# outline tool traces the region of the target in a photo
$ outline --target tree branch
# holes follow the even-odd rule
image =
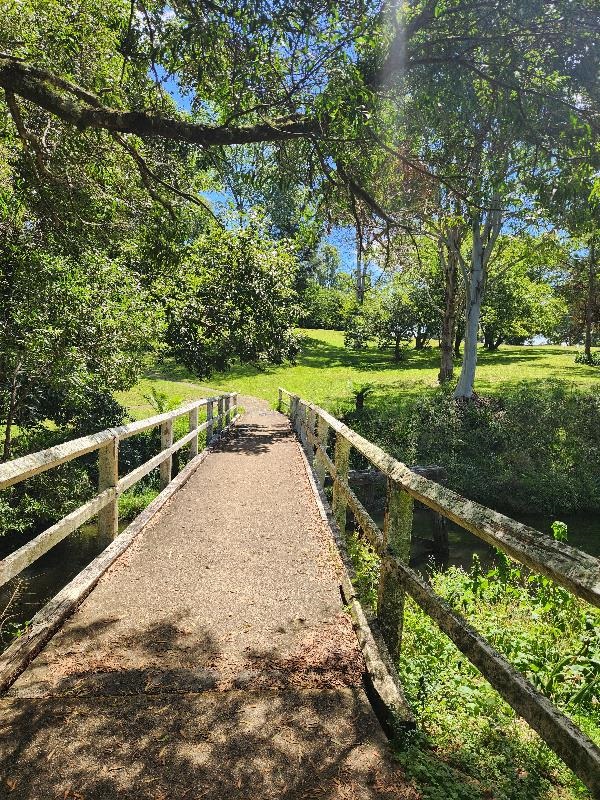
[[[126,111],[105,107],[95,96],[59,77],[11,59],[0,58],[0,86],[46,110],[66,122],[84,130],[88,128],[135,134],[140,136],[159,137],[206,146],[244,144],[267,141],[279,141],[306,136],[318,132],[318,124],[310,120],[291,118],[242,127],[204,125],[141,111]],[[59,92],[59,87],[70,94]]]

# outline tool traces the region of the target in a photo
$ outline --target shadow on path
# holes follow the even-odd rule
[[[393,761],[360,686],[320,689],[286,686],[285,690],[269,687],[269,673],[255,675],[242,689],[215,690],[216,679],[199,684],[200,675],[209,675],[205,665],[195,670],[110,670],[65,676],[53,687],[52,696],[2,699],[0,795],[25,800],[56,798],[173,800],[245,798],[320,798],[364,800],[416,800],[417,796]],[[153,658],[167,648],[179,647],[179,629],[174,619],[138,632],[129,643],[132,648],[144,650]],[[200,666],[216,662],[221,655],[209,633],[186,654],[187,663],[195,659]],[[277,654],[260,653],[263,662],[277,664]],[[92,635],[94,631],[78,630],[77,636]],[[196,674],[196,683],[181,681]]]

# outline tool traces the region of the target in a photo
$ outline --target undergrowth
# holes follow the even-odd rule
[[[472,800],[483,797],[504,800],[560,800],[591,797],[585,788],[530,728],[511,709],[429,617],[407,597],[399,670],[407,698],[418,718],[419,730],[397,743],[397,757],[427,800]],[[600,742],[600,612],[578,600],[546,578],[535,575],[498,552],[494,568],[484,572],[476,555],[469,572],[453,566],[443,573],[432,568],[428,576],[434,589],[540,690],[575,721],[590,738]],[[356,533],[348,533],[348,546],[356,571],[357,588],[363,603],[374,609],[376,604],[379,564],[377,556]],[[564,538],[564,529],[559,526],[554,531],[557,538]]]

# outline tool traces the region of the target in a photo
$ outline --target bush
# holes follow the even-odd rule
[[[575,363],[583,364],[591,366],[596,366],[600,367],[600,351],[590,353],[589,359],[584,352],[579,352],[575,357]]]
[[[302,308],[298,322],[299,327],[319,329],[342,330],[345,324],[347,294],[343,290],[331,287],[324,287],[315,282],[310,282],[303,293],[302,302]]]
[[[534,386],[522,384],[500,398],[481,397],[466,403],[455,400],[449,391],[442,389],[407,404],[392,415],[361,415],[354,420],[354,427],[405,463],[432,463],[442,465],[449,474],[449,486],[470,498],[510,513],[558,513],[600,509],[600,390],[580,391],[558,383],[548,382]]]
[[[466,787],[475,788],[474,797],[493,796],[503,800],[531,800],[542,797],[588,797],[587,793],[565,766],[522,722],[429,617],[409,599],[405,612],[401,673],[405,691],[438,755],[443,755],[447,766],[458,771]],[[497,566],[484,573],[475,559],[470,572],[452,566],[446,573],[436,572],[431,575],[432,587],[441,595],[498,649],[535,687],[568,714],[594,738],[598,739],[598,714],[594,690],[600,675],[600,614],[542,576],[534,576],[499,553]],[[409,776],[425,783],[424,795],[434,797],[440,780],[451,778],[432,766],[423,774],[404,757]]]

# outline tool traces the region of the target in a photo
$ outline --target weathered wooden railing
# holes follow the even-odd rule
[[[160,488],[165,489],[171,481],[173,454],[189,444],[189,461],[198,456],[198,436],[205,429],[207,443],[232,421],[232,416],[237,408],[237,394],[225,394],[217,397],[204,398],[190,402],[174,410],[67,442],[49,449],[28,455],[0,465],[0,489],[4,489],[66,462],[94,451],[99,451],[99,483],[97,495],[5,558],[0,561],[0,586],[13,578],[87,521],[97,516],[99,528],[102,532],[114,538],[118,532],[118,500],[120,495],[157,467],[160,469]],[[118,458],[120,441],[159,426],[161,435],[161,449],[158,454],[123,477],[119,477]],[[173,421],[186,414],[189,418],[189,432],[173,443]],[[198,424],[199,410],[206,406],[206,421]],[[215,402],[218,406],[218,414],[212,413]]]
[[[408,565],[410,555],[413,505],[415,499],[424,504],[535,571],[548,577],[587,602],[600,608],[600,561],[592,556],[463,497],[441,485],[418,475],[319,407],[279,388],[279,410],[285,401],[292,424],[322,485],[328,473],[333,482],[333,513],[340,529],[345,530],[347,508],[351,509],[360,528],[381,559],[377,619],[390,653],[396,661],[400,654],[405,592],[409,594],[512,707],[541,737],[589,788],[596,797],[600,797],[600,749],[457,613]],[[351,447],[355,449],[377,469],[387,476],[387,497],[383,531],[376,524],[350,487],[348,481]],[[333,459],[328,451],[331,431],[334,436]]]

